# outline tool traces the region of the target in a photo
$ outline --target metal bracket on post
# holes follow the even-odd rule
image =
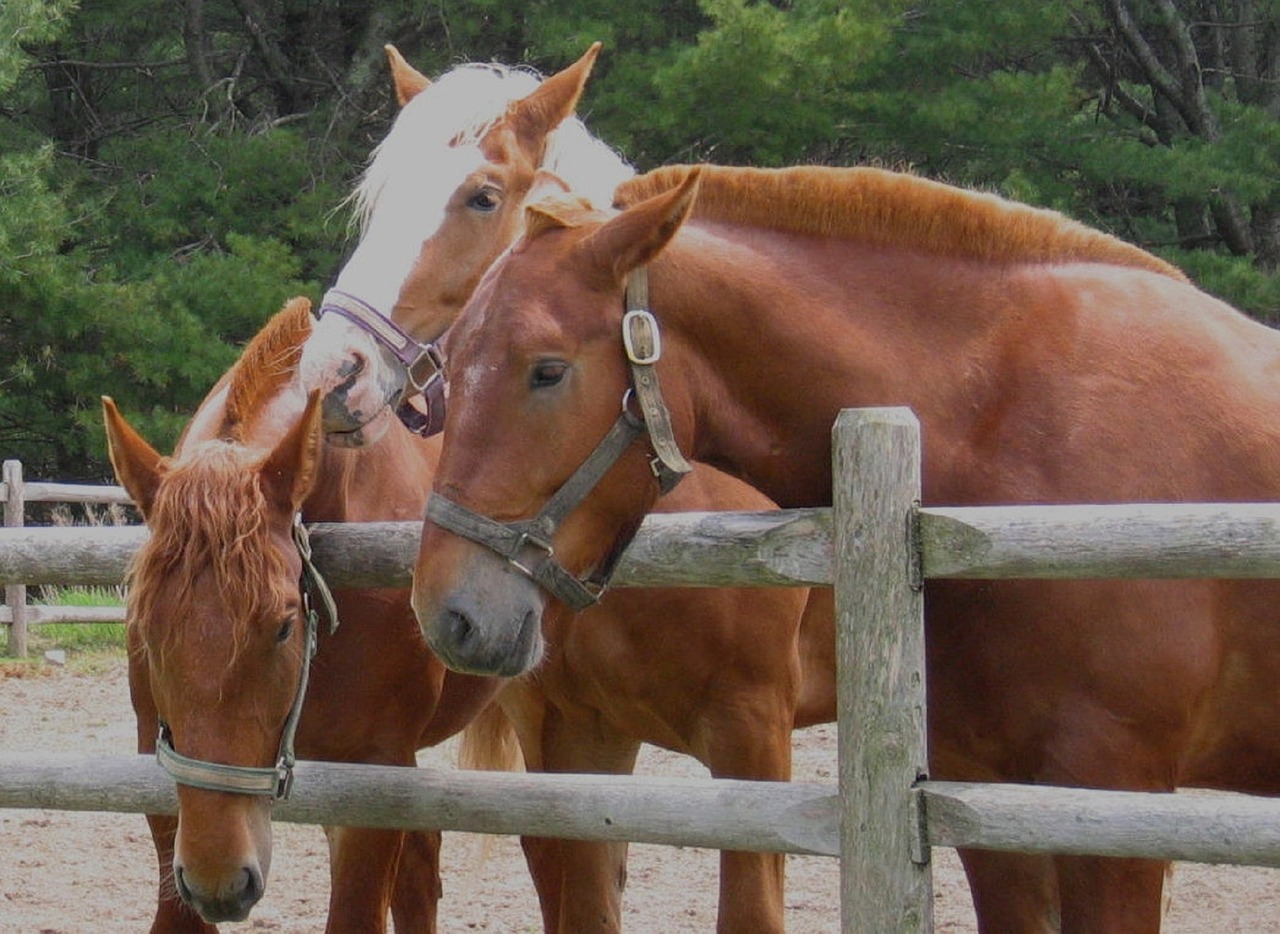
[[[910,791],[909,808],[914,835],[910,842],[912,860],[917,866],[928,867],[931,862],[931,846],[928,835],[927,812],[927,797],[922,788],[914,787]],[[918,780],[923,782],[928,777],[922,774]]]

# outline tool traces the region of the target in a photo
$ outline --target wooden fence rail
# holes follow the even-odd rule
[[[307,761],[297,763],[293,794],[273,807],[273,818],[289,822],[413,829],[437,829],[503,834],[534,833],[551,836],[838,856],[839,799],[834,786],[814,784],[624,776],[483,772]],[[0,757],[0,807],[176,814],[174,782],[149,756],[91,757],[33,755]]]
[[[25,524],[25,503],[32,502],[84,503],[99,504],[127,504],[132,502],[122,487],[114,486],[24,482],[21,462],[14,460],[5,460],[0,475],[0,500],[3,504],[4,528],[22,528]],[[10,655],[24,658],[27,654],[28,625],[33,623],[123,621],[125,614],[121,607],[49,607],[28,605],[26,587],[24,583],[5,584],[5,602],[0,608],[0,625],[9,625],[7,650]],[[66,583],[62,581],[49,581],[55,584]]]
[[[1201,578],[1280,578],[1280,503],[915,508],[914,514],[921,552],[921,572],[928,578]],[[832,510],[817,508],[755,513],[684,513],[649,515],[620,563],[612,586],[831,586],[834,576]],[[0,583],[106,586],[120,584],[129,560],[148,535],[144,526],[0,528]],[[421,530],[419,522],[315,523],[311,536],[318,566],[335,587],[409,586]]]
[[[839,787],[683,779],[666,788],[622,777],[453,775],[405,769],[311,763],[301,765],[292,800],[276,812],[281,819],[365,823],[375,818],[356,808],[387,803],[412,826],[670,842],[662,834],[687,832],[686,845],[840,854],[842,931],[931,931],[931,845],[1280,865],[1280,803],[1269,799],[1212,793],[1148,794],[1008,785],[958,784],[921,780],[925,763],[922,583],[925,578],[1098,577],[1280,577],[1280,504],[1075,506],[919,508],[919,425],[905,409],[873,409],[842,412],[834,431],[834,508],[743,514],[693,514],[650,516],[618,569],[618,585],[834,585],[836,595],[839,673]],[[131,757],[70,766],[0,756],[0,806],[147,811],[173,790],[148,760]],[[0,583],[117,583],[145,529],[4,529],[0,535]],[[317,526],[313,535],[317,564],[335,586],[407,586],[420,532],[416,522]],[[731,843],[722,834],[744,813],[760,813],[763,823]],[[681,803],[692,799],[715,813],[704,826]],[[511,810],[520,801],[541,800],[526,812]]]
[[[840,800],[834,785],[599,775],[500,773],[305,761],[298,763],[293,796],[273,807],[273,819],[285,822],[509,834],[532,833],[569,838],[641,842],[694,847],[748,849],[825,856],[839,856]],[[932,846],[979,847],[1022,852],[1142,856],[1233,865],[1280,867],[1280,799],[1203,793],[1160,795],[1061,788],[926,781],[916,784],[927,840]],[[0,807],[123,813],[174,814],[177,807],[173,781],[150,756],[88,756],[8,753],[0,757]]]

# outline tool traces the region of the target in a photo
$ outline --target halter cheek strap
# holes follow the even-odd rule
[[[647,276],[643,267],[633,274],[627,289],[627,309],[623,324],[623,341],[632,376],[632,385],[622,400],[622,411],[604,438],[532,519],[504,523],[481,515],[433,491],[428,501],[426,519],[453,533],[491,549],[575,611],[582,611],[600,600],[614,568],[612,562],[587,579],[579,579],[556,561],[552,539],[562,520],[584,500],[637,437],[647,432],[656,454],[649,463],[664,494],[671,491],[693,468],[680,452],[671,427],[669,411],[662,399],[655,365],[661,355],[661,340],[657,321],[648,309]],[[629,403],[633,396],[641,408],[642,418],[631,412]]]
[[[556,560],[552,539],[561,522],[590,492],[636,437],[644,432],[644,424],[624,407],[622,413],[604,438],[578,469],[532,519],[505,523],[485,517],[433,492],[428,501],[426,519],[442,528],[489,548],[508,560],[516,568],[573,609],[579,612],[595,604],[604,592],[612,568],[602,569],[593,579],[579,580]]]
[[[655,365],[662,355],[661,335],[657,320],[649,309],[648,275],[645,266],[633,271],[628,281],[625,299],[627,309],[623,319],[622,334],[624,349],[630,366],[633,389],[656,456],[650,464],[665,495],[693,468],[680,451],[675,439],[668,409],[663,401]]]
[[[176,751],[169,725],[161,719],[156,746],[156,757],[159,764],[177,783],[206,790],[271,797],[277,801],[287,798],[291,790],[296,759],[294,744],[308,685],[310,665],[317,646],[318,611],[310,604],[313,592],[321,603],[329,620],[329,631],[331,635],[338,628],[338,617],[331,591],[312,561],[312,552],[307,531],[298,514],[293,524],[293,538],[302,561],[303,570],[301,582],[305,623],[304,652],[298,687],[284,725],[275,767],[255,767],[231,765],[190,758]]]

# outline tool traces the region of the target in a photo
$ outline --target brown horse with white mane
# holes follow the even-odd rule
[[[367,171],[355,200],[364,207],[365,232],[303,354],[308,385],[335,386],[324,407],[329,437],[349,444],[387,431],[386,388],[404,379],[404,350],[391,357],[353,324],[381,314],[406,335],[399,348],[436,338],[450,325],[487,266],[516,238],[523,224],[523,202],[552,168],[562,180],[608,195],[631,170],[571,117],[596,52],[594,47],[580,61],[540,83],[497,67],[454,71],[433,83],[390,54],[401,112]],[[702,590],[613,592],[584,614],[563,613],[546,633],[551,648],[538,671],[511,683],[499,700],[516,729],[527,766],[532,770],[623,773],[632,771],[642,741],[693,755],[718,776],[782,781],[789,777],[792,727],[834,719],[834,643],[830,591],[815,591],[807,610],[804,591]],[[615,931],[621,929],[627,846],[615,843],[524,838],[547,932]],[[780,853],[724,853],[721,858],[718,930],[757,933],[783,930],[784,858]],[[769,510],[774,504],[742,483],[702,467],[663,506],[683,510]],[[452,116],[467,100],[497,99],[512,77],[523,91],[496,110],[477,108],[467,126]]]
[[[295,299],[265,327],[201,405],[171,458],[160,455],[129,427],[109,399],[104,404],[111,458],[118,477],[141,510],[152,533],[132,564],[129,603],[129,678],[141,752],[156,752],[178,782],[179,817],[149,816],[159,860],[160,892],[153,932],[213,932],[217,922],[243,920],[264,892],[271,854],[270,809],[294,755],[314,759],[412,766],[417,748],[435,744],[463,728],[488,702],[500,682],[448,672],[423,643],[404,590],[337,590],[335,621],[324,611],[323,586],[309,564],[301,522],[417,519],[425,501],[422,478],[433,470],[438,446],[402,432],[389,433],[375,445],[353,451],[332,450],[320,440],[318,395],[308,400],[297,381],[296,363],[311,324],[308,302]],[[399,931],[434,931],[439,890],[439,833],[330,828],[331,888],[328,932],[384,932],[389,910]],[[237,792],[244,782],[257,790]]]
[[[862,169],[733,170],[665,169],[621,186],[618,212],[601,212],[563,197],[530,210],[525,237],[489,272],[445,341],[450,378],[463,389],[452,394],[430,516],[472,516],[516,524],[536,514],[616,421],[632,377],[623,348],[623,289],[638,269],[647,269],[652,312],[661,328],[660,387],[680,450],[743,476],[785,507],[831,504],[831,424],[844,406],[910,405],[922,423],[924,501],[936,505],[1276,500],[1280,490],[1280,335],[1194,288],[1175,268],[1136,248],[1056,215],[900,174]],[[1273,794],[1280,790],[1280,652],[1280,582],[1231,580],[931,582],[925,587],[931,772],[939,779],[1032,782],[1138,790],[1199,786]],[[968,850],[962,854],[982,931],[1153,932],[1159,929],[1164,864],[1151,860],[1032,856]],[[537,665],[534,640],[513,635],[543,614],[544,594],[482,544],[428,522],[414,586],[414,606],[431,643],[509,670]],[[658,494],[643,433],[553,535],[554,557],[571,575],[588,574],[624,545]]]

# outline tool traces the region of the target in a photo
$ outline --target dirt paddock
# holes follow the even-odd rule
[[[0,931],[4,934],[102,934],[147,931],[154,904],[154,854],[142,816],[11,810],[0,812]],[[122,663],[114,660],[93,673],[0,664],[0,753],[40,751],[97,755],[132,754],[133,728]],[[445,883],[440,929],[445,934],[481,931],[517,934],[540,931],[536,901],[515,839],[447,832],[443,852]],[[717,875],[715,852],[633,844],[624,917],[629,930],[655,934],[714,931]],[[1280,874],[1273,870],[1182,865],[1177,870],[1168,932],[1280,932]],[[222,926],[224,931],[314,932],[323,930],[328,889],[326,842],[318,827],[279,824],[267,895],[246,923]],[[822,934],[839,930],[837,861],[814,857],[792,857],[788,863],[787,924],[793,934]],[[953,851],[935,850],[936,929],[941,932],[974,932],[972,908]],[[820,727],[795,735],[795,779],[834,782],[835,730]],[[695,762],[657,750],[645,750],[639,770],[651,774],[706,775]],[[423,762],[448,764],[450,748],[425,753]]]

